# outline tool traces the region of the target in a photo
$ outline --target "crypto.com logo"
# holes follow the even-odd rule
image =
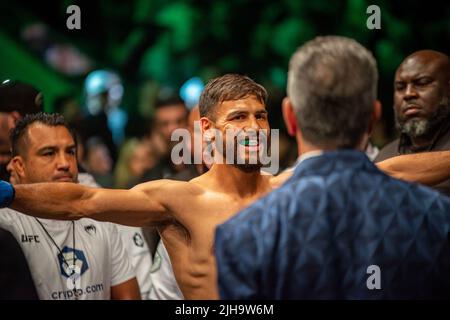
[[[67,278],[66,280],[66,284],[69,290],[77,289],[77,290],[81,288],[81,275],[85,273],[89,268],[88,263],[83,251],[75,249],[65,246],[58,255],[58,259],[60,267],[61,275]]]
[[[253,165],[257,165],[263,167],[265,171],[274,174],[278,172],[279,168],[279,129],[273,129],[269,131],[264,129],[256,130],[245,130],[227,129],[224,133],[216,129],[209,129],[202,134],[200,127],[200,121],[195,121],[193,138],[189,130],[180,128],[175,130],[171,136],[171,141],[179,141],[172,149],[171,156],[172,162],[177,165],[182,164],[204,164],[209,167],[214,164]]]

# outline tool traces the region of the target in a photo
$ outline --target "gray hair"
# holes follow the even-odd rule
[[[295,52],[290,61],[287,92],[295,110],[297,121],[305,140],[316,145],[327,145],[331,144],[337,148],[354,148],[358,143],[369,125],[373,108],[373,104],[376,99],[378,75],[376,61],[370,52],[356,41],[345,37],[335,36],[316,37],[303,45]]]

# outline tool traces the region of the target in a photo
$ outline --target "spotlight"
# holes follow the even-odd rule
[[[200,97],[201,94],[204,88],[204,84],[202,80],[198,77],[193,77],[188,80],[184,83],[180,89],[180,95],[181,97],[184,101],[187,107],[187,108],[191,109],[197,105],[199,101]]]

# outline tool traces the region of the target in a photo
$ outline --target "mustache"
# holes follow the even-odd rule
[[[400,108],[401,111],[404,112],[409,109],[414,108],[420,109],[421,110],[425,108],[421,105],[416,103],[404,103],[406,104],[402,104]]]
[[[53,175],[53,179],[55,179],[68,178],[73,179],[73,174],[72,174],[68,172],[63,174],[58,174],[54,176]]]

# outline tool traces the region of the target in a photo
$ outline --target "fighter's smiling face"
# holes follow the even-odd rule
[[[245,98],[237,100],[224,101],[217,106],[215,111],[213,124],[215,129],[219,131],[223,137],[224,153],[224,159],[231,146],[234,151],[234,164],[239,165],[244,163],[249,164],[251,151],[257,154],[262,145],[260,144],[268,139],[261,139],[262,134],[270,135],[270,128],[268,120],[268,113],[263,102],[253,96],[250,96]],[[251,168],[255,170],[260,168],[261,164],[254,164],[257,166]],[[234,140],[227,143],[227,139],[232,139]]]

